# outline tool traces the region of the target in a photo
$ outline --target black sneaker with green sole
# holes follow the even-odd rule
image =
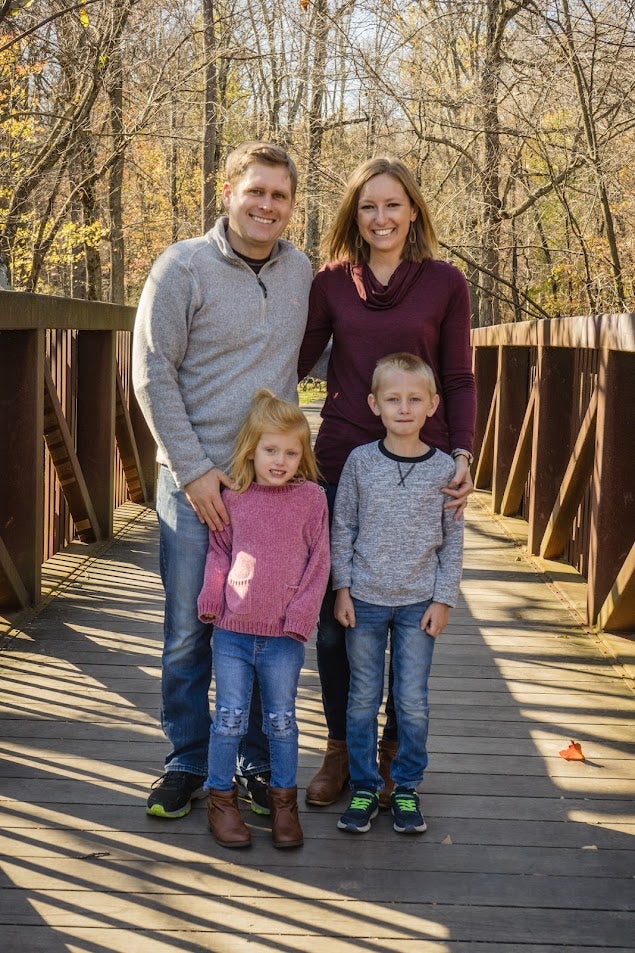
[[[246,777],[236,772],[235,778],[238,788],[238,797],[243,800],[250,803],[250,807],[252,812],[258,815],[270,815],[270,808],[268,791],[270,775],[266,774],[260,774]]]
[[[198,799],[206,797],[208,792],[203,789],[205,777],[186,772],[169,771],[152,784],[152,790],[147,802],[146,814],[156,817],[174,819],[184,817],[190,812],[192,799]]]

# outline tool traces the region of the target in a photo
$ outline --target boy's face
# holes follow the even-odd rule
[[[368,398],[369,406],[375,415],[380,416],[387,432],[395,436],[411,436],[419,433],[427,418],[433,415],[438,406],[439,398],[437,394],[431,392],[425,380],[418,373],[399,370],[391,370],[383,373],[376,395],[371,394]]]

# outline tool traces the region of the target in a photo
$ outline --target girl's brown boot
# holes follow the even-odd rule
[[[251,836],[249,830],[242,819],[237,802],[237,788],[235,784],[231,791],[210,790],[208,802],[208,815],[209,827],[217,842],[222,846],[230,848],[240,848],[249,846],[251,842]]]
[[[273,845],[277,848],[290,848],[303,846],[303,833],[299,819],[297,799],[297,787],[286,789],[269,787],[269,797],[271,810],[272,832]]]

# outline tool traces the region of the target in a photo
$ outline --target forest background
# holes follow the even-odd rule
[[[287,146],[301,171],[298,204],[288,235],[320,266],[320,245],[350,171],[368,155],[398,155],[417,173],[440,235],[443,254],[464,270],[471,287],[475,325],[568,315],[635,310],[635,0],[169,0],[0,0],[0,285],[20,290],[135,304],[153,259],[171,242],[202,233],[219,213],[223,163],[229,150],[246,139],[269,139]]]

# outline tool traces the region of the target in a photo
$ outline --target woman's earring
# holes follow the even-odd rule
[[[363,239],[359,230],[355,239],[355,248],[357,251],[361,251],[363,247]]]
[[[414,220],[410,225],[409,236],[409,243],[413,245],[417,245],[417,237]]]

